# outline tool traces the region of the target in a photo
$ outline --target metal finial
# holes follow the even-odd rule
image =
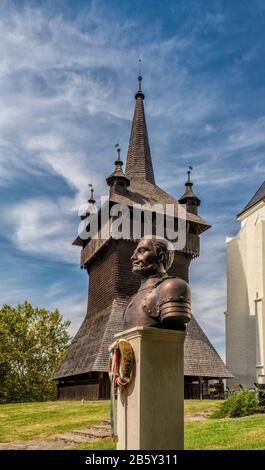
[[[92,184],[88,184],[89,188],[91,189],[91,193],[89,201],[94,201],[94,192],[93,185]]]
[[[187,170],[188,179],[188,183],[192,182],[191,181],[190,179],[191,171],[193,168],[193,167],[189,165],[188,169],[189,168],[188,172]]]
[[[141,76],[141,59],[139,59],[139,76]]]
[[[117,149],[118,158],[118,161],[120,161],[120,154],[121,150],[118,142],[117,145],[116,143],[114,147]]]
[[[138,78],[139,86],[139,91],[141,91],[141,83],[143,76],[142,78],[141,71],[141,59],[139,59],[139,74]]]

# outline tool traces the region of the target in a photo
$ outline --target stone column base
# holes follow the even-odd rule
[[[117,415],[118,450],[182,450],[184,446],[184,379],[183,348],[186,333],[181,331],[166,330],[148,327],[136,327],[117,334],[114,338],[119,339],[123,338],[130,342],[134,350],[136,362],[134,377],[128,386],[118,394]]]

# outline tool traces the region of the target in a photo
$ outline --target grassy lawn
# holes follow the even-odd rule
[[[109,416],[109,401],[104,401],[86,402],[82,405],[80,401],[63,401],[59,402],[26,403],[7,405],[0,405],[0,442],[11,442],[15,440],[23,440],[42,439],[59,432],[64,432],[96,424],[103,420],[108,420]]]
[[[194,450],[244,450],[265,449],[265,415],[260,414],[241,418],[209,419],[199,422],[189,422],[185,423],[185,449]]]
[[[185,400],[184,402],[184,406],[185,416],[192,414],[203,413],[213,413],[221,402],[222,401],[214,400]]]
[[[78,401],[67,401],[65,402],[55,402],[0,405],[0,442],[7,442],[23,440],[43,439],[56,433],[81,428],[98,423],[102,420],[109,420],[109,401],[89,402],[82,404]],[[234,419],[208,419],[201,421],[185,421],[185,448],[198,450],[215,449],[265,449],[265,415],[255,415],[247,417]],[[185,405],[185,415],[204,413],[212,413],[219,403],[213,400],[186,400]],[[83,444],[74,448],[88,450],[115,449],[111,438],[107,438],[95,443]]]

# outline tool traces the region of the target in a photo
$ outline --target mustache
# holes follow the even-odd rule
[[[148,264],[148,265],[145,264],[141,261],[136,261],[132,263],[132,266],[135,267],[139,267],[144,269],[145,270],[153,269],[159,266],[158,265],[157,263]]]

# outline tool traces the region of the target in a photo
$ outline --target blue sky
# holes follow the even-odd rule
[[[134,104],[134,93],[137,86],[138,58],[142,58],[143,86],[146,97],[145,104],[151,149],[157,184],[178,198],[182,194],[187,166],[193,165],[194,188],[202,201],[200,213],[214,227],[201,237],[201,257],[192,263],[191,274],[194,314],[220,353],[224,350],[224,313],[226,305],[225,237],[234,235],[240,227],[235,216],[242,209],[264,180],[265,112],[264,90],[265,86],[265,4],[263,0],[208,1],[204,0],[144,1],[11,1],[1,0],[0,35],[0,173],[1,261],[0,284],[1,303],[15,304],[28,298],[35,306],[58,307],[64,315],[72,321],[72,332],[76,331],[84,316],[87,292],[87,274],[79,269],[79,248],[70,246],[77,233],[79,205],[87,199],[89,182],[94,182],[97,198],[107,194],[105,179],[113,170],[114,145],[119,139],[125,161]]]

